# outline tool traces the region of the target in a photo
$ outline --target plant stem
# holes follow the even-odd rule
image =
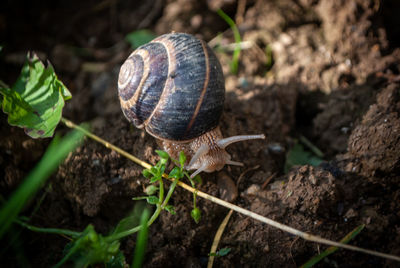
[[[174,180],[171,185],[168,192],[166,197],[162,205],[161,206],[162,208],[166,208],[164,207],[167,206],[169,200],[172,195],[172,194],[174,191],[176,186],[179,181],[179,179],[174,179]]]
[[[32,231],[38,232],[55,234],[66,235],[74,238],[78,237],[82,235],[82,233],[64,229],[50,228],[44,228],[36,227],[26,223],[19,220],[15,220],[15,222],[24,227]]]

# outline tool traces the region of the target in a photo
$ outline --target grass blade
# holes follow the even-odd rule
[[[231,64],[231,73],[236,74],[238,70],[239,59],[241,50],[240,44],[241,42],[241,37],[238,29],[237,26],[233,20],[224,12],[220,9],[219,10],[218,8],[217,13],[221,18],[225,20],[232,30],[233,32],[236,45],[233,55],[232,61]]]
[[[327,256],[333,253],[338,250],[338,247],[333,246],[331,247],[330,247],[320,254],[315,256],[300,267],[302,268],[307,268],[311,267]],[[340,242],[346,244],[361,232],[361,230],[366,226],[364,225],[360,225],[344,237]]]
[[[149,212],[146,208],[142,213],[141,220],[141,228],[139,233],[138,233],[136,246],[135,248],[132,266],[130,267],[135,268],[139,268],[143,265],[142,264],[144,258],[145,252],[147,246],[148,232],[148,224]]]

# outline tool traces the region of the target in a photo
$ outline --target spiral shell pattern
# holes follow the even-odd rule
[[[219,62],[215,55],[205,42],[198,39],[191,35],[182,33],[172,33],[163,35],[140,47],[131,54],[121,67],[118,80],[118,89],[122,110],[127,119],[139,128],[145,128],[147,132],[157,138],[175,141],[185,141],[193,139],[217,127],[223,108],[225,90],[223,73]]]

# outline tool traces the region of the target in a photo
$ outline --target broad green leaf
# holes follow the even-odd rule
[[[138,30],[128,34],[125,38],[125,40],[129,43],[133,49],[139,48],[138,47],[147,43],[154,39],[157,36],[148,30]]]
[[[20,75],[13,87],[9,88],[0,83],[0,92],[3,96],[2,107],[3,111],[8,114],[8,124],[23,128],[27,134],[33,138],[41,138],[53,136],[54,131],[61,118],[63,108],[66,100],[71,99],[71,94],[61,81],[57,77],[52,66],[49,63],[46,68],[35,54],[27,56],[27,60],[23,67]]]

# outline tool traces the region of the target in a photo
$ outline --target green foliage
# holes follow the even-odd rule
[[[1,238],[29,199],[34,196],[46,180],[71,151],[78,146],[80,141],[82,140],[83,134],[77,131],[73,131],[61,139],[57,136],[53,139],[39,163],[35,167],[29,174],[23,182],[0,210],[0,236]]]
[[[145,29],[141,30],[134,31],[128,34],[125,38],[125,39],[131,46],[134,49],[138,48],[138,47],[147,43],[154,39],[156,36],[155,34],[148,30],[143,30]]]
[[[315,256],[300,267],[303,268],[308,268],[313,266],[320,261],[329,255],[337,251],[339,247],[332,246],[327,249],[318,255]],[[349,242],[361,232],[365,226],[366,225],[360,225],[345,236],[340,242],[346,244]]]
[[[120,244],[118,240],[109,241],[101,235],[96,233],[92,225],[88,225],[84,231],[76,238],[66,246],[66,253],[64,258],[60,262],[55,265],[55,267],[61,267],[66,261],[71,259],[74,260],[76,267],[85,267],[92,264],[104,263],[106,267],[124,267],[125,261],[124,255],[122,253],[119,248]]]
[[[141,218],[146,208],[145,207],[143,201],[142,203],[136,204],[134,208],[125,218],[121,219],[113,231],[110,235],[110,237],[114,237],[113,236],[131,229],[136,227],[141,224],[140,223]]]
[[[239,60],[241,49],[240,45],[241,41],[241,37],[238,29],[234,21],[224,12],[220,9],[219,10],[218,8],[217,13],[221,18],[225,20],[225,22],[229,25],[233,32],[236,45],[230,67],[233,74],[236,74],[238,70]]]
[[[170,158],[168,153],[156,149],[156,153],[160,156],[160,161],[154,166],[148,169],[143,170],[143,176],[149,179],[151,184],[150,186],[147,186],[145,192],[150,196],[142,197],[136,197],[132,200],[146,200],[149,204],[156,205],[159,209],[163,209],[167,211],[172,214],[176,214],[175,209],[172,205],[168,205],[168,202],[179,180],[186,176],[189,179],[193,187],[195,188],[195,181],[201,181],[200,176],[197,176],[193,179],[190,178],[190,174],[183,168],[186,162],[186,157],[184,153],[180,152],[178,161],[171,158],[171,160],[176,166],[168,173],[168,178],[174,179],[170,187],[166,197],[164,199],[164,189],[162,177],[164,173],[167,164]],[[197,224],[201,217],[201,212],[196,206],[196,192],[193,195],[193,208],[191,212],[191,216]],[[157,190],[159,192],[159,196],[153,196]],[[159,184],[159,187],[155,186],[155,182]]]
[[[220,250],[214,253],[210,253],[209,256],[222,257],[227,255],[231,250],[231,248],[221,248]]]
[[[323,159],[316,155],[311,152],[305,150],[302,144],[298,143],[296,143],[293,147],[287,154],[286,160],[284,168],[284,172],[287,173],[290,169],[291,168],[296,165],[308,165],[317,166],[323,162]]]
[[[147,246],[148,234],[148,224],[149,212],[148,210],[144,210],[142,214],[141,221],[141,229],[138,234],[134,254],[133,262],[131,267],[134,268],[138,268],[142,266],[143,260],[145,255],[145,251]]]
[[[33,138],[40,138],[53,136],[54,131],[61,118],[62,111],[65,101],[71,98],[71,94],[61,81],[57,77],[52,66],[49,63],[46,68],[34,53],[33,55],[28,55],[27,60],[23,67],[20,75],[13,87],[11,89],[3,83],[0,84],[0,92],[3,96],[2,107],[3,111],[8,114],[8,124],[23,128],[27,134]]]

